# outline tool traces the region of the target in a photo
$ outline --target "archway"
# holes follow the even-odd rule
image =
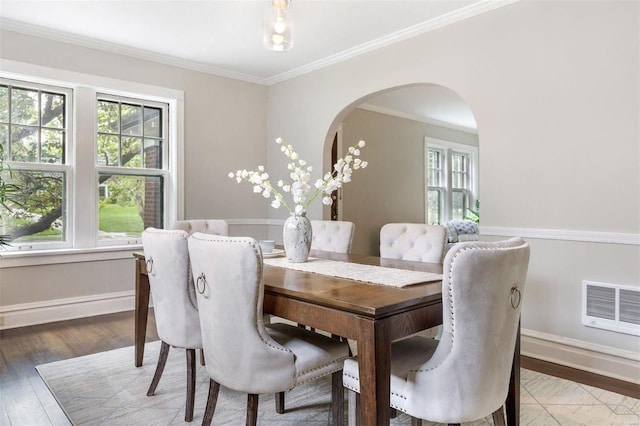
[[[324,217],[351,221],[357,224],[352,251],[359,254],[378,255],[380,227],[386,223],[397,222],[425,223],[430,222],[444,223],[474,205],[478,197],[478,135],[473,115],[467,103],[452,90],[435,84],[420,84],[392,88],[368,95],[346,107],[337,115],[328,134],[324,150],[324,167],[330,167],[333,135],[337,135],[338,153],[344,147],[352,146],[361,139],[368,142],[361,155],[369,164],[368,168],[358,172],[358,176],[341,190],[337,197],[338,208],[334,218],[328,208],[324,212]],[[435,183],[433,167],[427,167],[428,156],[436,151],[440,156],[441,180]],[[452,153],[458,163],[452,164]],[[432,175],[428,184],[427,170]],[[433,203],[440,203],[434,210]]]

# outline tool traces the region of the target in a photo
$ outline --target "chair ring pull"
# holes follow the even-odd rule
[[[154,265],[153,258],[152,259],[151,257],[146,260],[146,265],[147,273],[150,275],[155,276],[155,272],[153,266]]]
[[[517,309],[519,306],[521,302],[521,293],[517,286],[514,284],[511,289],[511,297],[510,299],[511,305],[513,309]]]
[[[196,289],[199,293],[204,295],[205,289],[206,291],[206,286],[207,282],[206,281],[206,277],[204,273],[200,273],[202,274],[196,279]]]

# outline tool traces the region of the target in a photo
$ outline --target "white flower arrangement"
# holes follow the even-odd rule
[[[276,189],[269,180],[269,175],[261,164],[256,170],[243,169],[228,173],[229,178],[235,178],[238,183],[246,181],[252,184],[254,193],[261,193],[264,198],[268,199],[272,197],[271,206],[276,209],[285,206],[292,214],[301,215],[306,213],[306,208],[319,196],[323,194],[322,200],[323,204],[328,205],[332,204],[331,194],[346,183],[351,181],[351,176],[354,170],[366,168],[368,163],[359,158],[361,148],[365,147],[365,141],[361,141],[356,145],[348,148],[348,153],[344,158],[340,158],[333,166],[332,170],[324,175],[323,179],[319,179],[311,186],[311,177],[312,167],[307,165],[306,161],[300,158],[291,145],[284,144],[282,138],[277,138],[275,142],[281,146],[281,150],[289,160],[287,168],[290,172],[291,183],[286,183],[282,180],[278,180]],[[286,202],[282,192],[292,194],[293,208]]]

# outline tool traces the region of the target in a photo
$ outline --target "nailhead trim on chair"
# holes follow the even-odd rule
[[[262,276],[263,263],[262,261],[261,250],[258,244],[249,242],[245,240],[227,239],[222,240],[214,237],[220,237],[215,235],[210,234],[202,234],[207,236],[211,235],[211,238],[199,238],[202,240],[209,241],[213,241],[225,243],[246,243],[252,246],[256,255],[260,258],[258,265],[259,270],[257,276],[260,277]],[[260,334],[260,338],[264,344],[275,349],[285,352],[290,353],[294,353],[288,349],[281,346],[275,346],[267,342]],[[256,291],[256,299],[252,302],[257,306],[257,299],[259,296],[259,292]],[[259,286],[260,282],[261,281],[257,281],[255,286]]]
[[[402,394],[391,392],[391,395],[394,395],[404,400],[408,399]],[[352,387],[345,383],[342,385],[348,389],[355,392],[359,392],[358,390]],[[344,373],[344,375],[353,379],[359,383],[359,377],[356,377],[351,375],[347,373]],[[390,402],[390,407],[399,410],[403,412],[405,412],[402,408],[391,403]]]
[[[451,308],[450,312],[451,322],[451,350],[453,349],[455,329],[455,319],[453,306],[454,302],[452,280],[452,275],[454,266],[458,257],[463,253],[472,250],[507,250],[515,248],[519,246],[501,247],[484,247],[472,246],[470,247],[465,247],[461,249],[454,254],[454,258],[451,262],[448,272],[449,281],[447,290],[449,294],[451,302]],[[436,369],[439,365],[433,367],[428,369],[410,370],[410,372],[419,372],[430,371]]]
[[[299,377],[309,372],[310,372],[324,368],[329,365],[334,363],[335,362],[331,362],[325,364],[321,366],[319,366],[313,369],[307,370],[298,374],[296,374],[296,377]],[[306,380],[300,382],[296,381],[296,386],[312,381],[317,380],[317,377],[313,378],[310,378]],[[341,368],[337,368],[334,370],[330,371],[323,375],[324,376],[331,374],[335,372],[340,371],[343,369]],[[335,361],[343,361],[349,357],[345,356]]]

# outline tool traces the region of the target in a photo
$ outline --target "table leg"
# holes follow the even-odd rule
[[[136,259],[136,278],[135,301],[135,327],[134,334],[135,356],[135,366],[138,367],[142,366],[143,360],[147,323],[149,302],[150,290],[148,275],[143,273],[144,263],[144,259]]]
[[[361,318],[359,322],[358,355],[360,386],[360,407],[363,426],[371,426],[388,425],[390,421],[390,363],[391,341],[389,332],[385,321],[374,321]]]
[[[519,426],[520,410],[520,335],[520,322],[518,328],[514,353],[509,389],[506,402],[506,421],[509,426]]]

